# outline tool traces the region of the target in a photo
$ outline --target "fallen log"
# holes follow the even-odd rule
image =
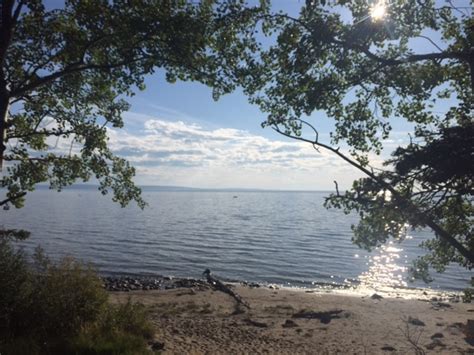
[[[237,294],[226,285],[222,282],[213,276],[212,277],[210,269],[206,269],[203,273],[203,276],[205,276],[207,281],[213,289],[227,294],[234,298],[237,303],[237,308],[240,306],[244,306],[245,308],[250,309],[250,306]]]

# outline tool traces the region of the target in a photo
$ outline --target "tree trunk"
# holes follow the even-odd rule
[[[4,152],[5,152],[6,148],[5,144],[9,103],[10,98],[7,83],[5,77],[4,68],[7,50],[11,41],[13,28],[15,20],[12,16],[15,0],[2,0],[0,6],[0,86],[0,172],[2,172]],[[17,9],[18,11],[18,16],[21,9],[21,2]]]
[[[9,103],[9,98],[8,91],[4,88],[0,88],[0,173],[3,169],[3,161],[4,153],[6,149],[6,135],[7,123]]]

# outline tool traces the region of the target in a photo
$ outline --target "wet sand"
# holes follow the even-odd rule
[[[162,354],[381,354],[385,353],[398,354],[474,354],[473,329],[467,326],[469,319],[474,320],[474,304],[451,302],[428,295],[419,295],[418,299],[405,299],[385,294],[381,297],[368,293],[364,294],[310,291],[300,289],[254,288],[234,284],[232,288],[251,308],[238,307],[234,298],[222,292],[199,285],[195,287],[161,290],[121,292],[110,292],[112,302],[124,302],[130,297],[133,301],[142,303],[147,306],[152,321],[156,328],[155,345],[163,347]]]

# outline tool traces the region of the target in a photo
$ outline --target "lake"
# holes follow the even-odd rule
[[[144,197],[150,205],[143,211],[134,206],[123,208],[111,202],[109,197],[103,197],[94,187],[68,188],[60,193],[41,188],[28,195],[25,208],[0,211],[0,227],[29,229],[33,236],[22,245],[30,252],[39,244],[55,259],[68,254],[92,262],[104,275],[160,275],[182,277],[199,277],[205,268],[209,268],[216,274],[230,280],[242,280],[291,286],[310,286],[321,283],[350,284],[364,283],[397,286],[427,286],[420,281],[410,282],[406,271],[412,260],[423,251],[416,247],[421,240],[430,236],[430,231],[410,232],[409,238],[402,243],[393,243],[369,253],[352,244],[350,225],[357,222],[356,216],[345,215],[339,210],[327,210],[322,205],[327,192],[235,191],[163,191],[145,188]],[[433,274],[435,280],[430,287],[450,290],[459,290],[465,288],[472,273],[458,267],[449,267],[445,274]]]

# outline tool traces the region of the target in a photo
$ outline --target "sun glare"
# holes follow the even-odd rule
[[[373,4],[370,8],[370,17],[371,17],[373,21],[380,21],[385,17],[386,13],[386,3],[384,0],[380,0]]]

